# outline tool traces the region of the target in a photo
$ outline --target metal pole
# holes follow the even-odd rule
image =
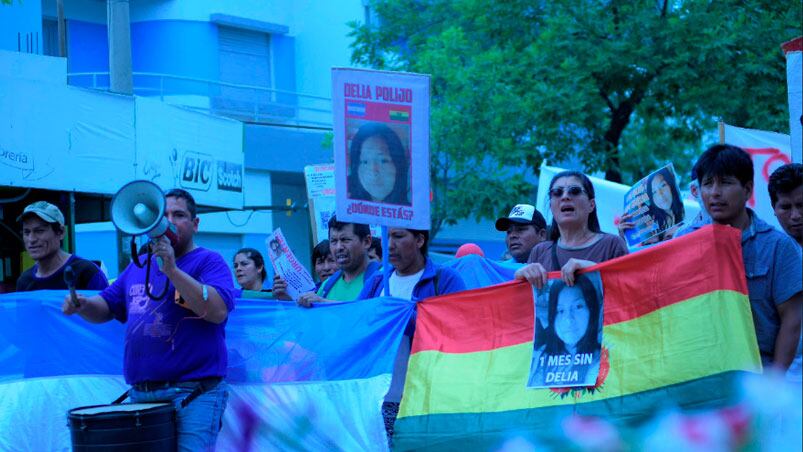
[[[62,57],[66,57],[66,32],[64,12],[64,7],[63,0],[57,0],[56,4],[57,12],[57,30],[58,34],[59,56]]]
[[[383,253],[383,290],[384,296],[390,296],[389,283],[389,279],[393,269],[389,263],[389,241],[388,228],[385,226],[381,226],[381,230]]]
[[[107,0],[107,18],[109,53],[110,91],[118,93],[131,95],[133,91],[130,27],[129,0]]]
[[[75,193],[70,191],[69,195],[70,211],[69,218],[70,216],[69,225],[69,241],[68,252],[74,255],[75,251]]]

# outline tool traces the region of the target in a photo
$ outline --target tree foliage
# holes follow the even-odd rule
[[[352,23],[353,63],[378,68],[431,74],[431,169],[434,193],[433,233],[443,224],[467,217],[492,218],[533,193],[528,178],[545,158],[552,163],[577,158],[588,171],[605,171],[607,179],[632,182],[669,160],[682,172],[699,149],[702,134],[714,129],[717,118],[738,126],[783,131],[788,129],[784,59],[779,44],[800,34],[801,3],[766,0],[660,0],[554,0],[550,1],[436,0],[376,0],[370,5],[376,19],[367,24]]]

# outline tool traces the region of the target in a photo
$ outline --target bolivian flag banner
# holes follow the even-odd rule
[[[741,254],[740,231],[724,226],[711,226],[642,251],[597,265],[604,287],[603,351],[596,386],[576,388],[530,389],[526,387],[533,350],[534,309],[531,285],[515,282],[429,299],[419,304],[417,322],[400,413],[395,426],[394,449],[429,449],[492,450],[513,435],[525,435],[540,444],[554,442],[560,420],[571,414],[603,417],[625,428],[639,424],[663,408],[679,407],[689,409],[720,407],[732,401],[735,377],[745,371],[760,371],[761,366],[753,324]]]

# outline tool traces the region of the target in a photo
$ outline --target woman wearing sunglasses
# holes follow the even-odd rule
[[[514,276],[518,279],[525,279],[540,289],[547,282],[547,271],[561,271],[561,277],[568,286],[573,286],[577,270],[617,257],[627,254],[627,249],[622,239],[616,235],[601,232],[596,211],[594,188],[587,176],[578,171],[564,171],[554,176],[549,188],[550,206],[553,219],[548,232],[548,241],[539,243],[532,249],[527,265],[518,270]]]

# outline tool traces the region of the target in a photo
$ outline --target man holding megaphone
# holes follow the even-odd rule
[[[174,189],[164,194],[149,181],[135,181],[121,188],[112,203],[112,215],[115,225],[126,233],[147,234],[151,237],[151,253],[138,259],[148,260],[148,265],[129,264],[114,283],[96,296],[87,297],[77,294],[77,305],[66,295],[62,310],[67,315],[77,313],[89,322],[100,323],[114,319],[127,323],[124,359],[125,381],[133,386],[128,395],[133,403],[173,402],[177,409],[178,446],[180,450],[210,450],[214,448],[228,394],[224,379],[227,366],[227,355],[224,329],[229,312],[234,308],[232,292],[233,282],[226,261],[216,252],[195,245],[194,237],[199,225],[194,198],[186,190]],[[158,230],[158,236],[154,237],[153,230]],[[154,296],[158,291],[164,295]]]

